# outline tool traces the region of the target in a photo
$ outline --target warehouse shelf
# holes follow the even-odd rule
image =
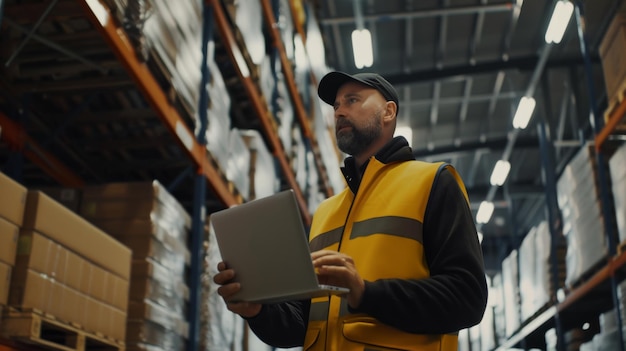
[[[589,318],[596,316],[612,307],[610,280],[619,277],[626,268],[626,251],[608,259],[607,263],[601,267],[586,280],[576,287],[571,289],[561,301],[546,308],[524,324],[517,332],[508,338],[506,342],[498,346],[495,350],[502,351],[515,347],[519,347],[523,342],[528,346],[533,347],[543,342],[546,331],[554,326],[556,316],[558,315],[565,329],[571,328],[583,323]]]
[[[301,126],[304,138],[309,141],[315,154],[315,161],[323,183],[323,187],[326,191],[327,196],[332,196],[332,189],[328,181],[328,177],[326,169],[322,162],[318,145],[314,134],[311,129],[310,122],[304,107],[303,103],[296,86],[293,70],[288,58],[283,44],[270,1],[271,0],[261,0],[263,13],[267,25],[268,25],[273,45],[278,49],[283,73],[285,76],[288,89],[295,108],[296,115]],[[300,26],[297,26],[299,33],[303,31]],[[289,6],[293,9],[293,3]]]
[[[28,135],[20,125],[12,120],[0,111],[0,126],[3,130],[2,139],[9,144],[15,149],[20,151],[29,159],[47,173],[61,185],[67,187],[74,187],[79,188],[84,185],[84,181],[70,169],[54,156],[47,151]]]
[[[101,33],[125,67],[165,125],[176,138],[180,145],[194,162],[200,174],[204,175],[213,189],[226,206],[234,205],[242,202],[241,198],[237,197],[207,157],[207,149],[198,143],[194,135],[185,124],[174,107],[170,103],[166,95],[148,68],[137,56],[122,28],[113,21],[109,10],[104,7],[99,1],[79,1],[94,24]]]
[[[240,81],[243,85],[248,97],[259,120],[265,136],[268,138],[271,150],[278,161],[281,169],[288,183],[294,190],[306,224],[310,224],[310,215],[307,202],[297,182],[294,174],[289,165],[288,160],[281,142],[276,133],[271,114],[259,91],[257,86],[250,74],[250,68],[247,63],[241,48],[240,48],[223,8],[220,2],[215,0],[206,0],[207,4],[212,7],[216,26],[221,37],[224,42],[229,55],[236,69]]]

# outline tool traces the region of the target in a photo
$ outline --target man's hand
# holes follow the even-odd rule
[[[262,305],[257,303],[241,302],[229,302],[233,295],[238,292],[241,288],[240,284],[232,281],[235,276],[235,273],[233,269],[228,269],[224,262],[220,262],[217,266],[219,273],[214,276],[213,281],[220,286],[217,290],[217,292],[224,300],[229,310],[245,318],[250,318],[259,314],[261,310]]]
[[[365,285],[363,280],[358,273],[353,260],[350,256],[338,252],[327,250],[322,250],[311,253],[313,262],[320,284],[325,284],[349,288],[350,292],[347,295],[348,304],[353,308],[357,308],[360,304],[365,289]]]

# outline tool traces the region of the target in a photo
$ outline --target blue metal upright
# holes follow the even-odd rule
[[[581,0],[575,1],[575,12],[580,48],[584,62],[585,76],[587,84],[590,102],[590,113],[591,123],[593,127],[594,135],[600,133],[604,126],[604,122],[599,113],[597,103],[595,90],[593,82],[593,74],[586,36],[584,30],[584,20],[583,5]],[[609,178],[605,168],[605,156],[599,148],[596,148],[596,159],[600,186],[602,213],[605,225],[605,234],[607,238],[608,248],[609,255],[615,255],[617,251],[617,244],[615,240],[614,228],[612,219],[614,214],[611,210],[613,206],[607,182]],[[616,313],[619,337],[621,341],[619,351],[625,351],[624,344],[624,335],[622,325],[621,307],[619,302],[617,281],[613,273],[610,278],[613,303]]]
[[[546,204],[550,236],[551,240],[550,247],[550,261],[551,267],[550,272],[554,289],[558,289],[560,284],[559,273],[558,249],[561,242],[562,230],[562,223],[560,210],[558,204],[556,181],[554,155],[554,149],[546,131],[546,125],[544,119],[537,124],[539,138],[540,150],[546,197]],[[564,336],[558,311],[554,316],[555,327],[557,339],[557,350],[566,350]]]
[[[198,351],[200,344],[200,314],[202,302],[202,295],[201,278],[204,271],[204,251],[203,247],[205,232],[205,223],[206,211],[205,206],[207,187],[207,181],[202,171],[198,171],[194,178],[194,191],[191,236],[190,244],[191,258],[191,263],[189,280],[190,296],[188,313],[189,331],[187,347],[187,351]],[[212,8],[203,1],[203,41],[202,45],[203,59],[201,66],[202,79],[200,87],[199,114],[200,126],[196,135],[198,142],[202,145],[206,145],[206,132],[208,125],[208,115],[209,97],[206,88],[207,84],[210,80],[210,74],[207,64],[208,60],[213,58],[208,57],[209,43],[213,36],[212,13]]]

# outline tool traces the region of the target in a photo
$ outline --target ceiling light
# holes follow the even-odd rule
[[[522,129],[526,128],[529,122],[535,107],[536,103],[535,99],[531,97],[525,96],[521,98],[521,99],[514,117],[513,120],[513,126],[516,128]]]
[[[490,180],[491,185],[495,185],[499,186],[503,185],[509,173],[511,167],[510,162],[503,160],[499,160],[496,164],[491,175]]]
[[[373,63],[373,51],[371,35],[368,29],[357,29],[352,32],[352,42],[354,61],[357,68],[360,69],[366,67],[371,67]]]
[[[478,231],[477,234],[479,242],[479,243],[483,244],[482,243],[484,236],[482,232],[480,231]]]
[[[482,201],[480,205],[477,213],[476,220],[479,223],[485,223],[489,222],[494,210],[494,206],[493,202],[487,201]]]
[[[565,31],[572,15],[574,9],[574,5],[569,1],[563,0],[559,0],[556,4],[550,21],[545,35],[545,40],[547,44],[553,43],[557,44],[561,42]]]

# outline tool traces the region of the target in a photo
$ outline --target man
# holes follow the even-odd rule
[[[458,330],[478,324],[486,308],[487,290],[482,254],[463,181],[450,165],[416,161],[404,137],[393,138],[398,110],[398,95],[393,86],[378,74],[366,73],[351,75],[332,71],[319,82],[318,94],[321,99],[334,107],[338,148],[349,155],[342,168],[348,187],[340,193],[324,201],[315,212],[310,232],[311,255],[320,283],[347,287],[351,291],[346,295],[267,305],[229,302],[229,297],[241,288],[239,284],[231,282],[236,273],[220,262],[214,281],[221,286],[217,291],[225,300],[229,309],[245,318],[256,335],[268,344],[278,347],[304,346],[304,350],[457,350]]]

